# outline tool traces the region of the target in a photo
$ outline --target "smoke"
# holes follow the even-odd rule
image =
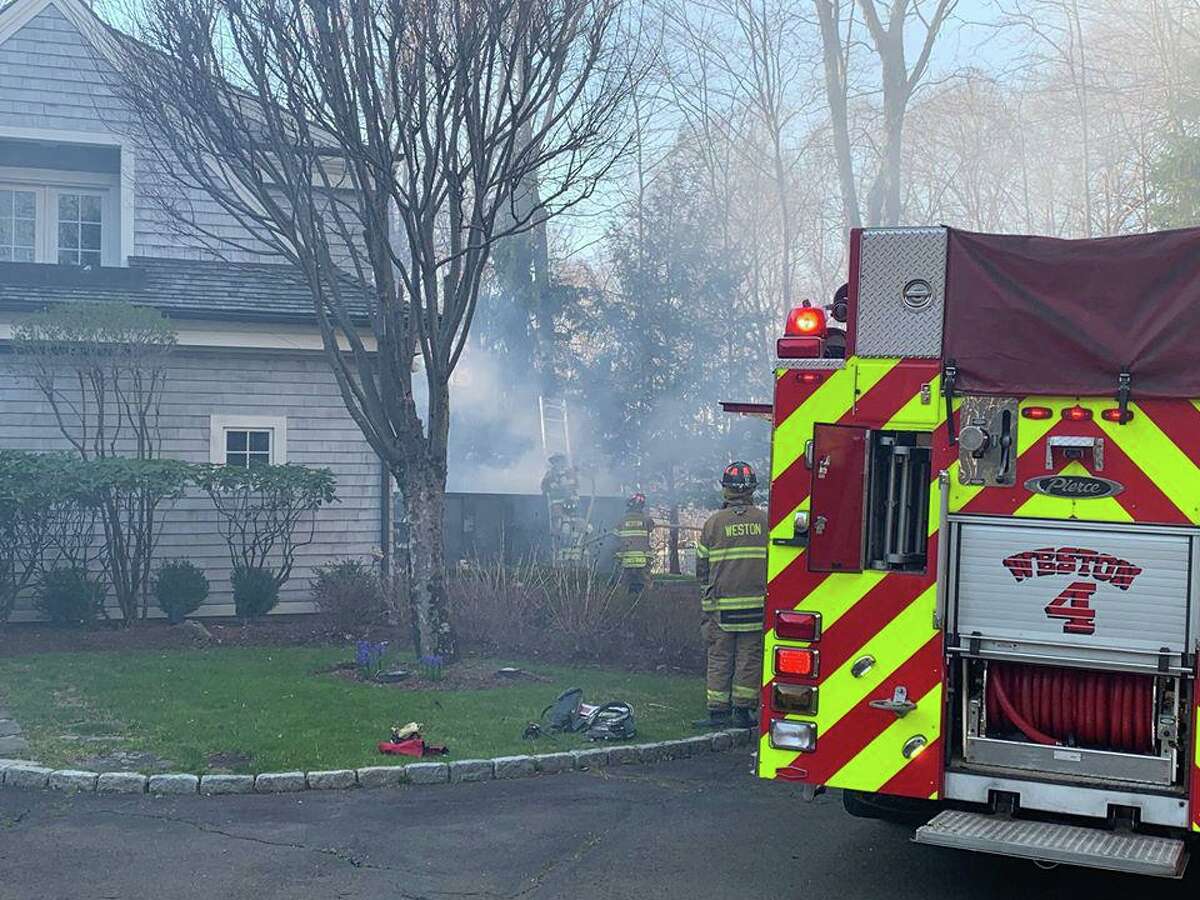
[[[547,452],[543,450],[536,374],[531,367],[509,361],[506,355],[471,344],[460,360],[451,379],[451,424],[448,453],[448,490],[453,492],[538,494],[547,465]],[[590,416],[576,403],[567,408],[573,459],[580,471],[580,490],[585,494],[614,492],[619,486],[593,446]]]

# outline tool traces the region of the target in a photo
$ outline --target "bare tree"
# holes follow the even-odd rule
[[[463,351],[492,247],[499,238],[529,229],[587,198],[624,148],[622,112],[633,76],[617,51],[622,0],[151,0],[147,0],[123,93],[144,122],[146,143],[183,190],[200,190],[242,223],[268,250],[299,266],[309,284],[326,351],[349,412],[399,483],[409,520],[413,610],[421,653],[452,654],[454,648],[447,615],[442,534],[451,375]]]
[[[857,0],[857,7],[876,56],[880,72],[883,120],[879,160],[868,191],[866,221],[872,225],[891,225],[899,223],[901,215],[904,122],[909,103],[927,75],[934,45],[957,4],[957,0],[892,0],[886,4],[878,0]],[[821,33],[827,99],[832,120],[834,144],[847,221],[852,228],[861,224],[864,218],[859,204],[854,154],[850,139],[848,92],[855,45],[856,6],[853,0],[813,0]],[[919,52],[910,66],[906,56],[905,38],[919,36]]]

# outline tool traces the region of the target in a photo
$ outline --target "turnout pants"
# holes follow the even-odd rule
[[[757,708],[761,689],[762,631],[738,632],[725,631],[719,626],[717,613],[706,613],[702,625],[702,634],[707,650],[706,704],[708,709],[727,711],[731,705],[750,709]]]

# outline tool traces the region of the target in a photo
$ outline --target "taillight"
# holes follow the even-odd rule
[[[817,715],[818,705],[818,687],[810,685],[799,685],[777,683],[773,684],[772,705],[777,711],[813,716]]]
[[[1033,420],[1049,420],[1052,416],[1052,412],[1051,408],[1042,406],[1030,406],[1022,409],[1020,414],[1025,418]]]
[[[805,641],[810,642],[819,640],[821,632],[821,617],[819,613],[780,610],[776,613],[775,630],[777,638],[788,640]]]
[[[775,674],[794,677],[816,677],[819,670],[819,653],[815,650],[798,648],[778,647],[775,652]]]
[[[1105,408],[1101,413],[1101,416],[1105,421],[1123,423],[1130,421],[1135,416],[1132,410],[1126,409],[1123,417],[1120,408]]]
[[[1093,414],[1091,410],[1078,405],[1072,407],[1064,408],[1061,413],[1062,420],[1076,422],[1089,421],[1093,419]]]
[[[794,359],[823,358],[824,352],[824,339],[817,336],[785,336],[777,340],[777,357],[781,359]]]
[[[796,722],[784,720],[772,720],[769,733],[771,746],[776,749],[782,749],[803,752],[811,752],[815,750],[817,737],[816,723],[806,722]]]
[[[785,336],[801,336],[824,337],[826,330],[826,319],[824,311],[818,308],[806,305],[792,309],[787,318],[785,326]]]
[[[820,371],[796,371],[796,380],[805,384],[814,384],[823,381],[825,377],[825,373]]]

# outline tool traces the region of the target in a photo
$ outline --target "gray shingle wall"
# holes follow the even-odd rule
[[[0,46],[0,125],[125,135],[132,133],[130,117],[111,87],[116,73],[52,3]],[[135,230],[135,255],[197,259],[209,256],[196,238],[180,233],[178,225],[170,221],[157,198],[163,196],[192,217],[199,227],[225,238],[249,241],[249,235],[237,221],[210,199],[197,191],[182,191],[163,175],[149,152],[136,153]],[[222,249],[222,256],[233,259],[262,260],[257,254]]]
[[[163,403],[161,427],[165,455],[193,462],[209,462],[210,415],[287,416],[288,462],[331,468],[336,476],[339,503],[320,511],[315,541],[300,551],[291,581],[284,587],[277,613],[310,612],[309,585],[312,568],[330,559],[354,556],[368,561],[379,544],[380,470],[378,460],[347,413],[327,364],[320,354],[179,350],[173,356]],[[228,552],[217,528],[217,518],[207,497],[193,492],[169,509],[159,549],[159,558],[186,557],[205,569],[213,590],[202,615],[232,615]],[[40,451],[67,448],[50,414],[46,403],[11,352],[0,353],[0,447]],[[13,620],[31,617],[28,604],[22,604]]]

